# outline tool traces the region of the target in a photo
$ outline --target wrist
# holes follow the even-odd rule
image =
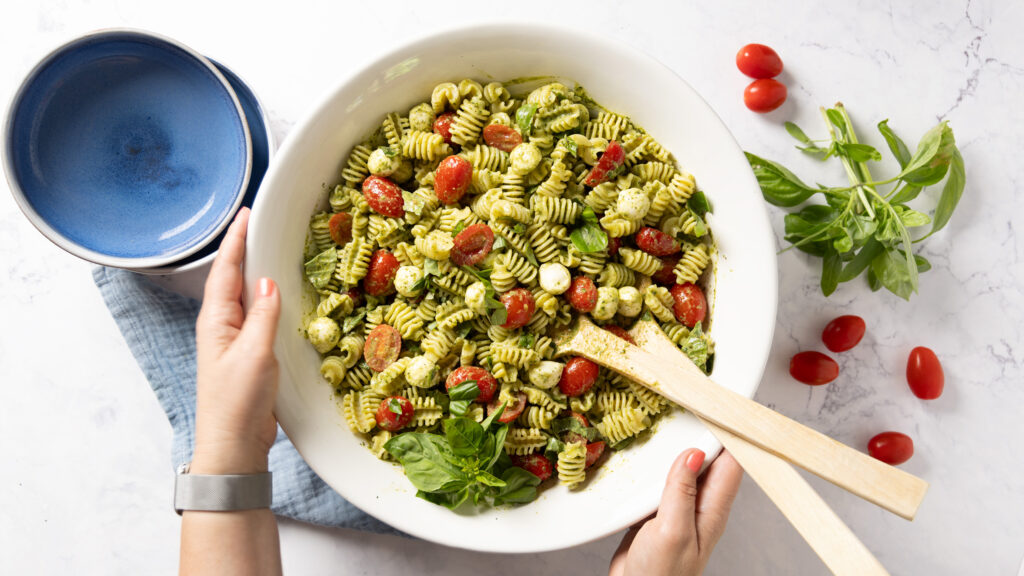
[[[201,441],[197,439],[190,470],[193,474],[256,474],[268,472],[268,457],[269,447],[263,447],[251,442],[225,442]]]

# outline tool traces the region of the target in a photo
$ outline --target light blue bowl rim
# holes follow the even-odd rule
[[[104,28],[78,36],[52,50],[28,72],[9,102],[3,128],[3,142],[0,148],[0,157],[12,195],[23,213],[34,227],[60,248],[73,255],[93,263],[122,268],[153,268],[171,264],[199,251],[216,238],[230,223],[241,204],[248,186],[252,168],[252,142],[248,122],[237,96],[225,77],[206,57],[184,44],[171,38],[146,30],[131,28]],[[84,247],[69,239],[52,227],[31,205],[16,178],[11,151],[13,144],[13,127],[17,104],[22,100],[22,96],[43,69],[63,53],[81,44],[103,37],[117,35],[136,36],[164,43],[183,51],[209,70],[217,79],[230,98],[240,119],[245,139],[246,163],[243,180],[237,190],[231,207],[223,221],[198,242],[178,252],[154,257],[130,258],[110,256]]]

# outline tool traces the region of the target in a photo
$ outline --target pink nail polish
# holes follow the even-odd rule
[[[258,285],[258,292],[260,297],[268,297],[272,294],[274,287],[273,282],[268,278],[260,278]]]
[[[694,449],[687,457],[685,464],[691,471],[698,472],[703,464],[706,457],[705,453],[698,449]]]

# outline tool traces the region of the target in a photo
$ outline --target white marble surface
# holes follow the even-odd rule
[[[789,118],[818,133],[817,106],[843,99],[869,142],[882,144],[870,128],[885,117],[910,141],[941,118],[950,120],[966,160],[969,184],[962,205],[947,229],[926,243],[925,253],[935,266],[910,304],[852,282],[827,300],[818,292],[816,263],[792,251],[779,256],[781,303],[773,353],[757,399],[857,448],[882,429],[897,429],[914,436],[918,451],[905,468],[933,485],[916,521],[908,523],[818,480],[812,482],[894,574],[1017,574],[1024,551],[1024,463],[1021,451],[1022,362],[1022,247],[1013,219],[1024,214],[1020,154],[1024,146],[1024,45],[1020,43],[1024,4],[1010,1],[863,2],[778,2],[771,10],[733,2],[519,2],[502,8],[507,18],[565,21],[635,45],[679,72],[709,100],[745,148],[781,160],[812,180],[842,182],[837,166],[820,167],[793,150],[780,124]],[[30,227],[7,194],[0,194],[0,455],[0,553],[7,573],[171,573],[176,567],[179,520],[170,509],[169,426],[91,283],[90,266],[63,253]],[[267,105],[279,140],[328,87],[372,56],[414,36],[465,23],[497,20],[481,3],[287,2],[241,10],[211,2],[40,0],[5,4],[0,19],[0,96],[6,101],[28,68],[52,47],[80,33],[107,26],[137,26],[173,36],[225,63],[249,80]],[[404,574],[424,569],[451,574],[603,573],[617,537],[568,550],[522,558],[469,553],[424,543],[282,522],[284,565],[293,574]],[[707,574],[823,574],[826,570],[753,483],[746,480]],[[788,378],[787,361],[797,350],[820,349],[819,332],[830,317],[853,312],[866,318],[870,332],[858,348],[840,356],[841,378],[828,386],[810,389]],[[735,51],[750,40],[772,44],[784,58],[791,99],[781,110],[764,117],[746,112],[740,100],[745,81],[732,65]],[[920,402],[908,392],[903,375],[906,354],[914,345],[930,345],[946,363],[946,393],[935,402]],[[182,289],[196,291],[202,274],[175,279]],[[772,223],[781,231],[781,211],[771,210]]]

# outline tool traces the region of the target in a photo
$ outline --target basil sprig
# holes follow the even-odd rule
[[[332,247],[316,255],[304,265],[305,273],[308,279],[315,288],[322,289],[326,287],[334,273],[338,261],[336,249]]]
[[[523,138],[527,137],[530,135],[534,117],[537,110],[537,106],[532,104],[524,104],[519,107],[516,113],[516,123]]]
[[[603,251],[607,249],[609,240],[607,235],[600,225],[593,209],[588,206],[582,212],[583,225],[573,230],[570,234],[570,239],[576,248],[582,253],[593,253]]]
[[[472,401],[478,397],[479,393],[479,388],[477,380],[466,380],[449,390],[449,411],[453,414],[459,416],[465,416]]]
[[[393,437],[385,445],[385,449],[402,464],[409,480],[418,489],[417,496],[433,503],[453,509],[470,500],[475,504],[488,502],[494,505],[523,503],[535,500],[540,479],[528,471],[513,465],[503,449],[509,426],[495,423],[504,409],[504,404],[481,423],[460,416],[443,420],[443,436],[428,433],[408,432]]]
[[[914,250],[914,246],[946,226],[963,193],[966,180],[963,158],[956,146],[953,131],[945,121],[925,133],[913,154],[884,120],[876,126],[900,167],[899,173],[887,179],[873,179],[867,163],[881,160],[881,153],[873,147],[859,142],[848,113],[841,104],[821,111],[830,136],[828,140],[812,140],[796,124],[786,123],[786,130],[799,142],[798,149],[821,160],[836,157],[842,164],[851,185],[843,187],[809,186],[780,164],[746,153],[767,202],[791,209],[820,194],[824,202],[805,206],[785,216],[785,238],[792,246],[822,259],[821,289],[827,297],[840,285],[865,273],[872,291],[883,287],[906,300],[919,289],[919,274],[930,269],[930,263]],[[944,181],[944,185],[932,218],[906,204],[916,198],[924,188]],[[930,224],[930,230],[914,239],[910,231]]]

